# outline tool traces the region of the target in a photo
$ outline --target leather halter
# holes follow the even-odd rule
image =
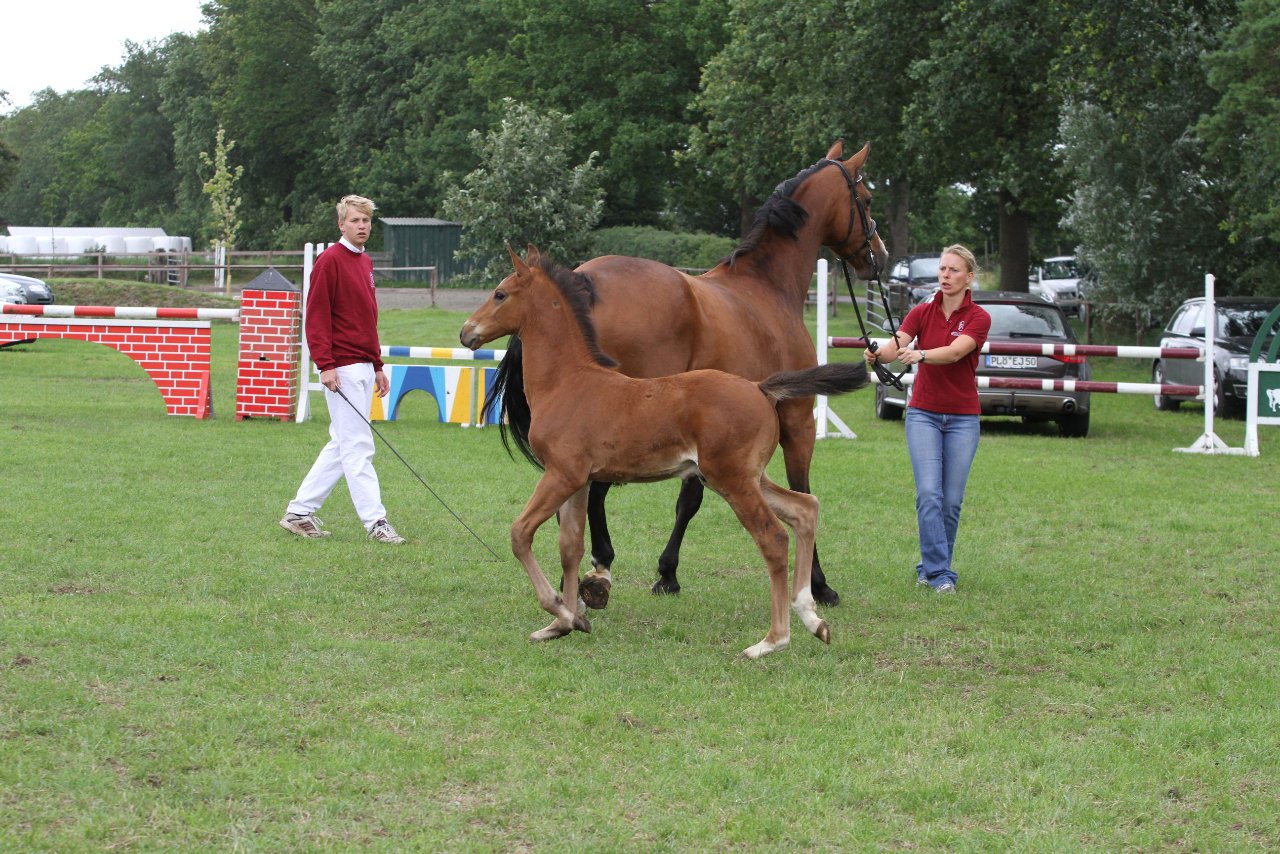
[[[854,178],[840,160],[826,159],[819,164],[836,166],[845,180],[850,194],[851,206],[848,228],[845,236],[839,245],[843,248],[852,237],[855,212],[863,231],[864,243],[858,250],[850,255],[836,251],[863,337],[872,353],[878,350],[879,345],[870,339],[859,309],[849,270],[850,258],[865,253],[873,274],[868,281],[875,281],[886,317],[889,321],[892,335],[896,342],[897,329],[880,276],[881,269],[872,246],[872,241],[876,234],[876,222],[870,216],[866,206],[857,196],[856,185],[863,182],[861,172]],[[881,383],[890,385],[900,391],[905,390],[901,380],[907,369],[896,375],[880,362],[873,362],[872,367]]]
[[[856,251],[847,255],[837,251],[837,255],[843,262],[864,253],[872,269],[872,278],[879,282],[880,267],[872,247],[872,242],[877,233],[877,226],[875,220],[871,218],[866,206],[857,195],[856,186],[864,181],[860,171],[855,179],[840,160],[825,159],[819,162],[821,166],[833,165],[839,170],[847,185],[851,202],[851,209],[846,235],[838,246],[843,247],[847,245],[853,234],[855,213],[863,231],[864,242]]]

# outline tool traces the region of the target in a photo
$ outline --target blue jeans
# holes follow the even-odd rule
[[[952,567],[952,556],[966,482],[979,441],[980,431],[979,416],[937,413],[909,407],[905,415],[905,433],[916,484],[916,502],[921,558],[916,574],[935,588],[945,582],[955,583],[957,577]]]

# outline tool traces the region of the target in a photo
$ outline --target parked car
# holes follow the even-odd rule
[[[27,304],[26,293],[21,285],[0,277],[0,303],[23,305]]]
[[[1029,289],[1031,293],[1043,295],[1073,314],[1078,315],[1083,296],[1081,283],[1082,272],[1074,256],[1058,256],[1045,259],[1043,264],[1033,269]]]
[[[23,304],[51,304],[55,301],[52,292],[44,281],[30,277],[7,273],[0,273],[0,289],[7,285],[17,287],[25,298],[19,302]],[[10,302],[15,301],[5,299]]]
[[[1039,344],[1073,344],[1077,342],[1061,308],[1041,296],[1006,292],[972,291],[972,298],[990,314],[992,323],[988,341]],[[1090,394],[1086,392],[979,388],[979,397],[982,416],[1016,416],[1027,422],[1055,421],[1062,437],[1085,437],[1089,432]],[[1080,356],[1008,355],[984,355],[979,356],[978,376],[994,377],[1090,380],[1091,370],[1085,358]],[[909,399],[910,385],[904,393],[877,383],[875,390],[875,416],[887,420],[900,419]],[[894,364],[895,373],[902,370],[902,365]]]
[[[1227,416],[1245,412],[1247,397],[1247,368],[1249,351],[1264,321],[1280,302],[1277,297],[1220,297],[1215,300],[1216,307],[1214,378],[1215,412]],[[1205,298],[1197,297],[1185,301],[1174,313],[1162,333],[1159,347],[1194,347],[1203,351],[1205,338]],[[1152,368],[1152,382],[1203,386],[1205,366],[1203,362],[1186,359],[1155,359]],[[1195,398],[1154,395],[1155,409],[1165,411],[1177,409],[1183,401]]]
[[[908,307],[913,306],[932,296],[938,287],[940,255],[936,254],[928,255],[911,255],[898,258],[891,266],[888,281],[891,289],[906,294]]]

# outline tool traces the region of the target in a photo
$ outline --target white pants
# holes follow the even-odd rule
[[[375,373],[371,363],[360,363],[337,368],[340,388],[347,400],[327,388],[324,393],[330,417],[330,440],[324,447],[287,508],[289,513],[310,514],[320,509],[341,478],[345,477],[357,515],[367,530],[387,514],[380,498],[380,485],[372,463],[375,450],[374,436],[364,416],[369,411],[375,389]]]

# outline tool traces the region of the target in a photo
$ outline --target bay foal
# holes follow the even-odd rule
[[[830,628],[817,614],[810,577],[819,504],[813,496],[779,487],[764,472],[779,440],[778,402],[820,394],[839,394],[867,385],[865,364],[838,364],[776,374],[758,383],[716,370],[700,370],[652,379],[634,379],[616,371],[616,362],[599,349],[592,319],[595,291],[590,277],[558,268],[530,245],[525,261],[508,248],[515,271],[501,282],[485,304],[470,316],[460,331],[460,342],[473,350],[499,337],[518,334],[523,344],[523,376],[530,412],[529,445],[545,471],[511,530],[512,550],[533,583],[540,606],[554,617],[550,625],[530,636],[537,641],[561,637],[575,630],[590,632],[590,621],[576,612],[588,490],[594,480],[620,483],[696,478],[724,497],[765,558],[770,580],[771,622],[766,637],[743,652],[754,659],[786,647],[790,641],[787,596],[788,535],[779,518],[793,529],[796,541],[791,605],[812,634],[829,644]],[[560,515],[559,549],[564,581],[560,594],[551,586],[532,553],[534,534],[557,510]]]

